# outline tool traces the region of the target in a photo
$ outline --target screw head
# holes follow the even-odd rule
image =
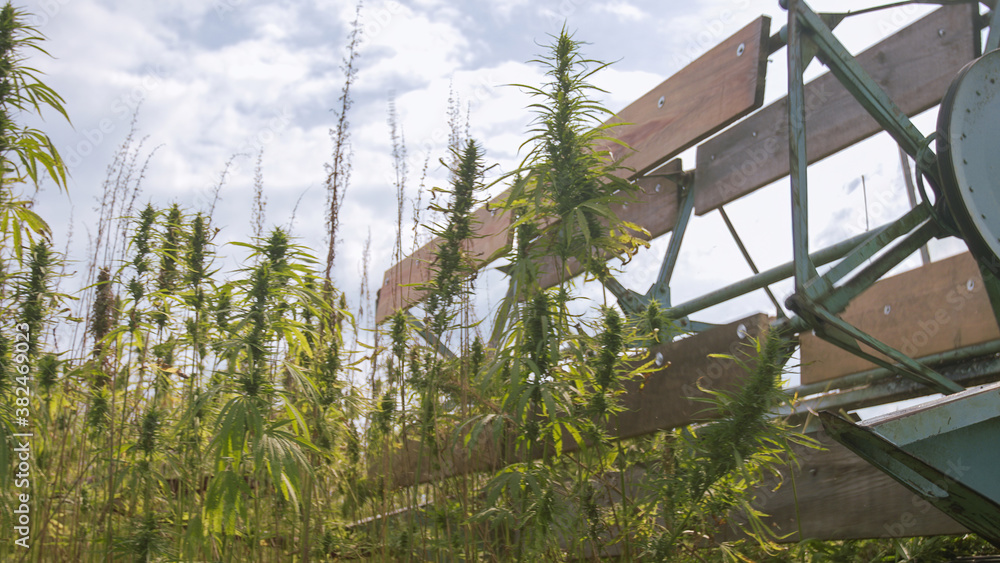
[[[742,55],[745,51],[745,43],[740,43],[737,49],[736,53],[738,57]]]
[[[664,106],[665,102],[665,97],[663,96],[661,96],[658,101],[658,108],[662,108]]]
[[[661,184],[657,183],[654,188],[654,192],[659,193],[661,190]]]
[[[885,305],[883,311],[884,315],[889,315],[891,311],[891,306],[889,305]]]
[[[937,31],[939,37],[943,37],[947,34],[946,33],[945,29],[941,28]]]
[[[970,292],[974,290],[975,286],[975,282],[973,279],[969,279],[968,281],[967,279],[966,290]]]
[[[655,356],[655,365],[658,367],[662,367],[665,363],[665,358],[662,352],[657,352]]]
[[[743,339],[747,337],[748,333],[746,325],[741,323],[737,328],[737,334],[738,338]]]

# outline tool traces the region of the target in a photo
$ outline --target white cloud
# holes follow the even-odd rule
[[[594,11],[600,14],[602,13],[611,15],[622,21],[638,21],[649,16],[647,13],[630,2],[619,1],[617,2],[607,2],[598,4],[594,6]]]

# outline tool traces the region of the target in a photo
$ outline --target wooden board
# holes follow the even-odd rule
[[[650,350],[652,354],[662,353],[668,365],[650,374],[645,380],[628,382],[622,404],[628,410],[608,423],[613,435],[629,438],[709,419],[704,412],[705,404],[695,399],[707,396],[699,387],[712,390],[733,389],[744,379],[746,372],[730,359],[710,358],[709,354],[728,354],[746,359],[751,350],[748,337],[757,337],[765,332],[770,323],[766,314],[757,314]],[[410,486],[418,480],[422,483],[476,471],[494,470],[514,461],[511,444],[497,444],[485,431],[480,434],[480,442],[472,448],[449,442],[453,437],[450,432],[441,435],[437,441],[442,445],[440,456],[431,464],[427,451],[421,454],[419,442],[410,441],[375,462],[368,470],[371,475],[391,476],[393,486]],[[564,446],[565,451],[578,450],[578,444],[569,443]]]
[[[376,323],[381,322],[398,309],[405,309],[420,301],[428,293],[419,286],[430,282],[434,274],[432,267],[436,251],[443,240],[437,237],[386,271],[384,275],[382,285],[377,292]],[[466,242],[465,249],[473,259],[482,264],[489,262],[491,257],[496,253],[510,244],[510,233],[508,228],[511,223],[511,217],[499,208],[499,203],[507,195],[503,194],[474,212],[474,238]]]
[[[762,16],[617,113],[608,123],[622,123],[607,132],[630,147],[628,156],[620,145],[609,145],[597,150],[611,150],[614,158],[627,157],[623,164],[635,172],[623,168],[621,174],[633,179],[659,166],[674,156],[732,123],[762,105],[770,19]],[[381,322],[399,308],[407,308],[420,301],[426,293],[414,287],[400,287],[428,282],[433,277],[428,267],[441,240],[437,238],[385,272],[382,287],[377,291],[376,322]],[[471,241],[468,249],[471,255],[479,257],[482,267],[488,263],[487,259],[511,241],[506,229],[510,222],[509,217],[480,209],[476,216],[483,222],[477,233],[483,237]],[[670,203],[676,201],[665,190],[657,200]],[[645,209],[644,214],[669,213],[668,209]],[[639,180],[642,186],[655,186],[659,180]],[[654,226],[650,230],[665,234],[662,227]],[[506,193],[494,198],[495,203],[506,198]]]
[[[966,346],[992,341],[1000,338],[1000,333],[975,259],[967,252],[877,282],[853,301],[840,316],[855,326],[912,357],[918,358]],[[801,378],[803,384],[824,381],[878,367],[871,363],[822,340],[812,334],[802,334],[800,338],[802,363]]]
[[[754,506],[770,516],[765,521],[779,537],[787,535],[781,542],[796,542],[802,539],[837,540],[876,538],[889,538],[968,533],[965,528],[885,474],[830,438],[823,432],[812,435],[827,449],[820,451],[795,447],[801,465],[794,472],[794,491],[791,476],[786,475],[783,484],[775,490],[779,482],[772,477],[757,487],[757,499]],[[739,536],[729,530],[728,537],[734,539]],[[801,521],[801,538],[798,532]]]
[[[704,411],[706,404],[696,399],[708,396],[699,387],[712,390],[734,390],[744,379],[747,373],[730,359],[708,357],[712,354],[727,354],[746,360],[753,351],[748,337],[757,338],[767,330],[769,319],[766,314],[758,314],[700,333],[675,342],[665,344],[651,351],[654,356],[659,352],[670,365],[652,374],[644,381],[634,381],[626,384],[627,393],[623,399],[623,406],[627,409],[608,424],[619,438],[629,438],[661,430],[685,426],[693,422],[706,420]]]
[[[974,3],[943,7],[894,34],[856,57],[863,68],[876,80],[907,115],[914,115],[939,103],[955,75],[975,55],[977,33],[973,24]],[[789,174],[788,120],[787,97],[760,110],[697,148],[695,184],[697,214],[704,214]],[[847,91],[832,74],[828,73],[805,85],[807,156],[810,163],[820,160],[868,137],[882,130],[876,122]]]
[[[631,148],[624,163],[638,175],[642,175],[763,104],[763,98],[770,24],[770,18],[761,16],[619,112],[608,123],[622,123],[610,130],[610,134]],[[612,157],[619,158],[626,149],[612,144]]]

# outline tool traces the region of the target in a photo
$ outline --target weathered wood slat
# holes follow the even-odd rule
[[[642,175],[762,105],[763,99],[770,24],[770,18],[761,16],[619,112],[608,122],[622,124],[611,129],[610,134],[631,148],[624,164]],[[622,148],[613,147],[614,158],[621,156]]]
[[[744,319],[653,348],[651,354],[661,353],[668,364],[643,380],[628,382],[622,404],[626,410],[608,423],[613,435],[628,438],[708,420],[704,403],[696,399],[708,396],[701,389],[734,390],[745,377],[747,373],[732,360],[708,356],[714,354],[726,354],[748,360],[753,351],[749,338],[758,337],[768,329],[770,319],[764,314],[756,314]],[[484,431],[480,436],[480,441],[471,448],[450,442],[451,434],[442,434],[438,440],[441,452],[437,459],[431,460],[427,448],[421,453],[419,442],[410,441],[369,467],[370,474],[391,476],[393,485],[398,487],[437,480],[470,472],[492,470],[514,461],[511,444],[500,444]],[[580,447],[574,443],[566,443],[563,450],[572,452]]]
[[[834,540],[905,537],[967,533],[965,528],[822,432],[813,435],[826,450],[795,448],[800,466],[789,470],[794,473],[794,492],[791,476],[786,475],[784,483],[775,491],[778,481],[772,477],[757,487],[757,499],[754,505],[769,516],[765,521],[778,536],[789,535],[780,541],[795,542],[801,539]],[[729,537],[736,538],[737,534],[729,532]]]
[[[855,326],[912,357],[918,358],[963,347],[992,341],[1000,338],[1000,333],[975,259],[967,252],[877,282],[853,301],[840,316]],[[811,334],[802,334],[800,338],[802,363],[801,378],[803,384],[818,382],[871,369],[876,366]]]
[[[976,32],[972,21],[976,11],[974,3],[943,7],[894,34],[856,57],[860,64],[876,80],[907,115],[914,115],[939,103],[958,70],[975,56]],[[787,97],[760,110],[697,148],[695,181],[697,214],[702,215],[789,174],[788,120]],[[832,74],[828,73],[805,85],[807,154],[810,163],[818,161],[878,132],[882,129]]]
[[[659,166],[674,156],[758,108],[762,105],[770,18],[762,16],[620,111],[608,123],[621,123],[607,132],[627,145],[626,149],[617,144],[606,146],[615,158],[621,158],[628,149],[621,174],[633,179]],[[414,287],[400,287],[410,284],[426,283],[432,276],[429,265],[441,240],[435,239],[385,272],[382,285],[377,294],[376,322],[381,322],[395,310],[409,307],[421,300],[425,293]],[[477,231],[481,238],[471,240],[468,247],[470,255],[479,258],[481,268],[497,250],[510,243],[510,235],[505,230],[510,224],[510,217],[481,209],[476,214],[482,225]],[[656,201],[671,205],[676,199],[665,190]],[[658,226],[638,222],[659,236],[667,232]],[[641,185],[655,186],[660,180],[641,180]],[[644,209],[645,215],[654,215],[660,208]],[[501,201],[507,197],[505,192],[493,200]]]
[[[436,238],[405,258],[385,272],[382,285],[377,293],[376,322],[381,322],[396,310],[409,308],[426,296],[426,290],[421,289],[420,285],[430,282],[433,276],[432,266],[436,250],[443,240]],[[508,229],[512,219],[509,214],[502,213],[499,204],[507,195],[502,195],[495,198],[488,204],[476,210],[474,216],[475,238],[466,242],[465,249],[471,258],[484,265],[496,253],[510,244],[510,233]]]

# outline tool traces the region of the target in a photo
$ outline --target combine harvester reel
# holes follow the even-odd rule
[[[995,545],[1000,546],[1000,448],[1000,384],[994,383],[963,390],[948,387],[944,380],[934,379],[927,382],[949,396],[856,425],[828,411],[820,415],[829,435],[945,513]],[[937,203],[929,212],[928,226],[962,237],[978,264],[995,315],[1000,318],[1000,174],[1000,53],[997,49],[1000,33],[995,26],[1000,20],[994,10],[984,55],[967,64],[954,79],[939,108],[935,155],[926,149],[926,140],[914,155],[935,191]],[[905,135],[902,125],[898,134]]]
[[[653,238],[672,233],[656,282],[645,293],[634,292],[612,277],[603,282],[626,314],[635,315],[655,299],[689,335],[649,350],[665,367],[624,396],[626,411],[613,423],[620,438],[691,424],[701,407],[694,400],[707,377],[715,388],[736,386],[744,374],[738,367],[707,355],[740,351],[746,338],[773,329],[801,343],[801,385],[787,391],[801,398],[792,416],[821,410],[828,452],[811,453],[797,472],[797,499],[784,488],[765,497],[775,530],[795,539],[844,539],[973,531],[1000,547],[1000,383],[1000,280],[1000,18],[995,10],[980,16],[978,3],[938,2],[945,5],[859,54],[851,55],[830,30],[852,14],[816,14],[803,1],[783,0],[789,23],[772,37],[769,17],[759,18],[618,113],[615,119],[629,124],[613,130],[634,151],[626,161],[642,191],[638,204],[617,208],[619,215],[646,228]],[[807,166],[884,130],[915,163],[922,198],[897,220],[823,249],[809,249]],[[690,217],[718,210],[754,275],[680,304],[671,301],[670,283]],[[759,272],[723,206],[787,176],[791,190],[792,261]],[[421,300],[420,283],[428,281],[437,240],[387,270],[378,298],[378,321]],[[459,445],[443,470],[416,469],[415,445],[405,443],[392,465],[395,486],[499,467],[506,461],[499,453],[479,451],[474,459]],[[690,318],[705,309],[755,291],[765,291],[775,306],[777,319],[759,313],[718,326]],[[510,245],[510,218],[487,207],[477,211],[479,237],[469,243],[469,254],[485,258]],[[887,273],[935,238],[962,238],[972,251],[887,278]],[[903,412],[855,424],[829,411],[846,411],[936,393],[948,396]],[[762,108],[767,58],[787,46],[789,96]],[[909,117],[940,104],[937,133],[928,137],[919,132]],[[782,306],[769,287],[790,278],[795,290]],[[814,58],[831,70],[806,84],[802,72]],[[684,171],[676,155],[697,145],[696,169]],[[942,511],[923,512],[913,499],[923,499]],[[981,50],[980,31],[988,26],[989,38]],[[558,281],[553,263],[546,285]]]

